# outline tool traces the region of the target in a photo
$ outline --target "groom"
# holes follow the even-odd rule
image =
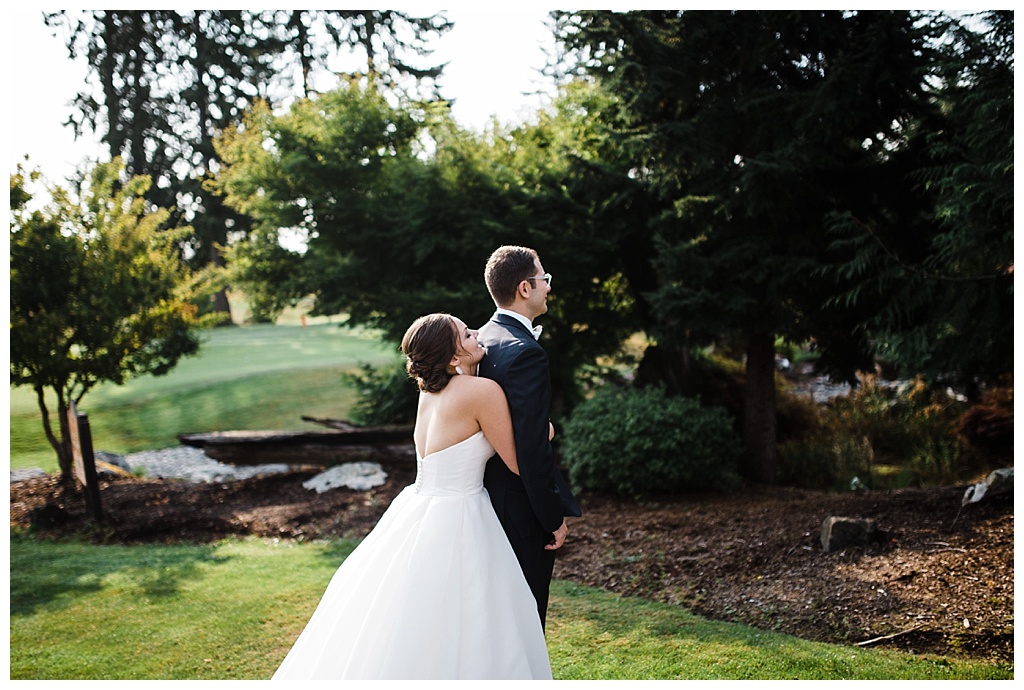
[[[486,265],[485,282],[497,309],[490,321],[480,328],[478,339],[487,349],[478,374],[495,380],[505,392],[511,412],[520,475],[513,474],[496,455],[489,460],[485,471],[484,484],[537,602],[541,623],[545,624],[549,588],[556,551],[563,543],[567,533],[566,516],[581,516],[581,511],[567,484],[555,465],[549,433],[551,393],[548,357],[537,340],[540,328],[533,328],[533,319],[547,311],[547,296],[551,289],[551,275],[546,273],[535,250],[516,246],[502,246],[493,252]]]

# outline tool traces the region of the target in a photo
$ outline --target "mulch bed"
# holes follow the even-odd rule
[[[570,521],[570,536],[556,563],[555,576],[617,593],[682,605],[707,618],[737,622],[819,641],[1013,663],[1013,495],[969,505],[957,516],[965,486],[838,494],[783,488],[758,488],[731,495],[675,495],[637,501],[593,494],[580,496],[584,517]],[[312,468],[230,482],[209,484],[121,477],[105,480],[101,492],[105,520],[100,526],[88,523],[82,494],[64,489],[53,475],[11,484],[11,524],[50,538],[76,533],[99,543],[207,542],[236,534],[304,540],[363,536],[371,529],[395,495],[415,478],[411,449],[394,448],[371,459],[382,463],[389,474],[387,483],[368,492],[337,489],[319,494],[301,485],[318,471]],[[821,524],[827,516],[871,518],[885,534],[884,539],[836,553],[824,553],[820,541]]]

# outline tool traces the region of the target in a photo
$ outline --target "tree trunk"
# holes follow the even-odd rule
[[[225,314],[226,318],[217,324],[220,326],[230,326],[234,324],[231,315],[230,304],[226,289],[222,288],[213,295],[213,310],[217,313]],[[209,250],[210,263],[218,267],[222,267],[226,264],[224,258],[215,244],[211,244]]]
[[[66,416],[66,406],[60,394],[60,390],[56,389],[58,400],[58,413],[60,433],[59,437],[54,434],[50,419],[49,411],[45,401],[45,389],[38,385],[33,387],[37,398],[37,404],[40,410],[43,429],[48,441],[55,452],[62,475],[62,479],[66,481],[72,477],[72,460]]]
[[[687,348],[672,339],[646,348],[637,369],[635,385],[639,387],[658,385],[664,386],[667,393],[674,395],[692,396],[696,394],[696,388],[692,376],[689,352]]]
[[[776,409],[774,336],[770,333],[759,333],[751,336],[748,342],[746,369],[747,384],[744,426],[745,462],[743,474],[746,478],[763,484],[772,485],[776,482],[778,466],[776,442]]]

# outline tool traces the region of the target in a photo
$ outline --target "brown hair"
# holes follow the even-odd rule
[[[401,343],[401,349],[407,358],[406,371],[416,382],[421,391],[435,393],[445,388],[452,376],[448,371],[448,365],[459,348],[459,338],[455,323],[449,314],[435,313],[417,318],[405,333]]]
[[[517,289],[523,280],[534,276],[536,269],[535,263],[539,258],[536,251],[526,247],[506,245],[498,248],[491,255],[487,262],[484,273],[485,282],[492,299],[498,307],[508,307],[514,303]]]

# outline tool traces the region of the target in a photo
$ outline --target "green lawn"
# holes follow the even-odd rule
[[[12,533],[10,545],[10,679],[269,679],[315,607],[333,572],[353,547],[352,542],[302,543],[255,539],[229,540],[207,545],[155,545],[123,546],[41,541],[23,533]],[[555,678],[566,679],[1012,679],[1012,666],[828,645],[731,624],[707,621],[675,606],[622,597],[565,582],[555,582],[546,632]]]
[[[354,401],[352,390],[343,383],[341,373],[356,370],[359,363],[383,364],[399,356],[396,347],[382,344],[374,333],[320,321],[307,326],[263,325],[214,329],[203,333],[204,342],[198,356],[185,359],[166,376],[134,379],[121,386],[101,385],[86,395],[79,408],[89,415],[95,449],[121,454],[177,445],[177,434],[236,429],[320,429],[300,419],[304,416],[345,418]],[[45,437],[34,391],[23,387],[10,389],[10,460],[12,468],[39,467],[49,472],[57,471],[56,458]],[[56,414],[51,400],[51,415]]]

